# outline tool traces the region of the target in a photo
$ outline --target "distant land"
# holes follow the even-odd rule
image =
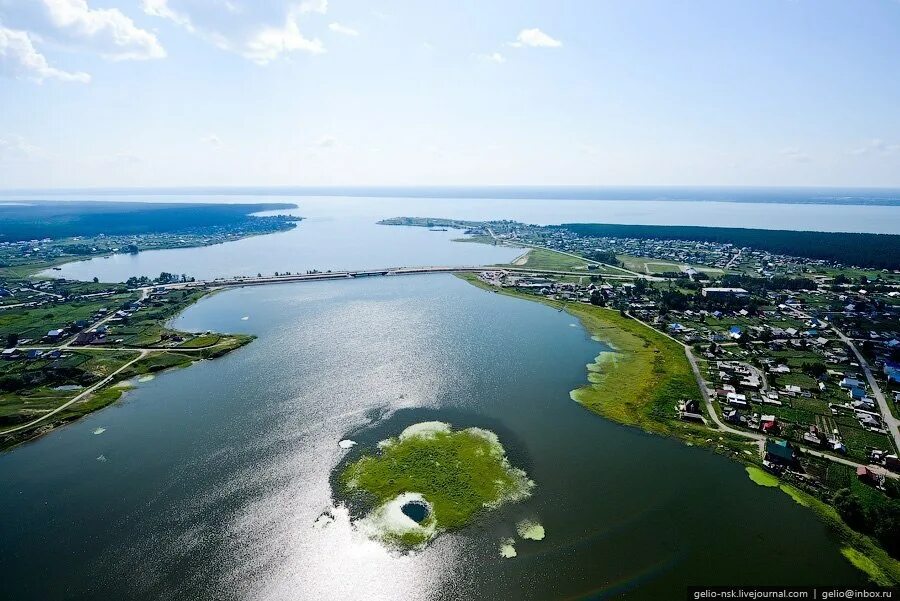
[[[61,194],[83,193],[97,196],[112,195],[194,195],[199,194],[222,195],[323,196],[425,198],[497,199],[613,200],[658,201],[712,201],[721,202],[900,206],[900,188],[836,187],[739,187],[717,186],[293,186],[249,187],[232,187],[110,188],[75,189],[20,189],[0,191],[0,197],[18,194],[45,194],[50,197]]]
[[[562,224],[562,228],[582,236],[671,240],[686,240],[702,242],[730,243],[740,247],[750,247],[774,253],[838,262],[843,264],[893,270],[900,268],[900,235],[860,233],[803,231],[691,226],[634,225],[610,224]]]
[[[864,233],[803,231],[697,226],[604,224],[598,223],[575,223],[545,226],[525,226],[512,221],[478,221],[423,217],[399,217],[381,220],[379,224],[425,227],[445,227],[468,230],[499,229],[517,225],[530,228],[536,232],[543,230],[542,235],[548,236],[564,230],[585,238],[614,238],[725,244],[731,244],[739,248],[747,247],[773,253],[827,261],[852,266],[893,270],[900,269],[900,235]]]
[[[46,238],[58,239],[76,236],[90,237],[99,235],[112,236],[186,232],[216,228],[235,228],[248,225],[259,226],[266,231],[293,225],[280,223],[266,224],[276,218],[252,216],[252,213],[294,209],[297,205],[284,203],[239,204],[198,204],[90,201],[24,201],[20,202],[0,202],[0,242],[12,242]],[[298,219],[281,217],[281,221]]]

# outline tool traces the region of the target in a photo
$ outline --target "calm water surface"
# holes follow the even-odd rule
[[[181,329],[253,332],[259,339],[227,357],[164,374],[128,393],[123,401],[37,441],[0,455],[0,568],[0,597],[12,599],[103,598],[154,599],[434,599],[681,598],[687,584],[858,584],[864,580],[840,555],[837,544],[813,515],[780,492],[754,485],[739,465],[705,451],[610,423],[582,409],[569,398],[569,391],[587,379],[585,366],[602,348],[568,315],[537,304],[485,292],[446,274],[236,289],[203,300],[174,322]],[[423,552],[398,556],[359,536],[340,506],[333,524],[318,530],[312,522],[334,503],[330,481],[340,463],[411,424],[430,418],[496,430],[514,463],[525,468],[538,485],[532,498],[483,515],[472,527],[439,538]],[[544,541],[518,541],[516,559],[499,558],[499,539],[515,535],[515,523],[523,517],[540,521],[548,531]],[[348,453],[337,446],[347,436],[360,443]]]

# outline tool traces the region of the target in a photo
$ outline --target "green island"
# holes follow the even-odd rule
[[[504,448],[494,433],[480,428],[452,429],[450,425],[439,422],[425,422],[410,426],[397,436],[379,443],[377,452],[365,455],[346,466],[340,475],[341,492],[345,495],[358,495],[370,510],[358,525],[368,535],[389,544],[411,547],[422,545],[439,533],[464,527],[479,512],[528,497],[534,485],[523,471],[510,465]],[[405,513],[404,508],[418,504],[420,512],[418,521]],[[539,536],[532,525],[528,527],[531,537]]]

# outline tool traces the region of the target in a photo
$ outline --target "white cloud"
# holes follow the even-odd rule
[[[326,134],[319,138],[316,142],[315,146],[319,148],[332,148],[337,145],[337,141],[334,136]]]
[[[889,144],[878,138],[870,140],[863,145],[850,151],[851,154],[859,156],[870,154],[882,154],[880,155],[891,154],[900,151],[900,144]]]
[[[142,5],[143,9],[146,14],[170,20],[178,25],[183,27],[192,33],[196,33],[196,29],[188,15],[177,11],[170,7],[167,0],[143,0]]]
[[[328,6],[328,0],[305,0],[299,4],[299,12],[304,13],[317,12],[315,13],[326,14]]]
[[[121,152],[110,157],[110,162],[116,164],[129,166],[141,164],[144,160],[142,158],[134,154],[126,152]]]
[[[328,27],[330,31],[340,34],[354,37],[359,35],[359,32],[355,29],[341,24],[336,22],[332,22]]]
[[[233,52],[261,65],[265,65],[290,53],[298,51],[314,54],[320,54],[326,51],[320,39],[306,36],[301,31],[301,21],[309,15],[324,14],[328,7],[327,0],[227,0],[142,0],[144,13],[168,20],[223,50]]]
[[[27,31],[33,35],[72,49],[95,52],[110,60],[141,60],[162,58],[166,56],[166,52],[153,33],[137,27],[133,21],[118,9],[92,9],[85,0],[32,0],[28,2],[12,2],[4,11],[4,17],[7,22]]]
[[[22,136],[11,134],[13,135],[0,136],[0,161],[15,159],[29,159],[40,155],[40,149],[27,142]]]
[[[518,47],[536,47],[553,48],[562,46],[562,42],[551,37],[538,28],[524,29],[520,31],[515,42],[511,42],[509,46]]]
[[[89,74],[82,72],[69,72],[50,66],[46,58],[34,46],[31,38],[27,32],[13,30],[0,26],[0,74],[16,78],[25,77],[40,83],[48,79],[54,79],[67,82],[89,83],[91,78]]]
[[[215,134],[210,134],[202,138],[203,142],[215,147],[222,147],[224,144],[222,140]]]
[[[789,148],[784,148],[779,151],[779,154],[793,161],[798,162],[808,162],[811,157],[807,154],[798,148],[794,147],[787,147]]]
[[[492,62],[498,64],[502,64],[506,62],[505,56],[498,52],[492,52],[494,53],[476,55],[477,59],[487,62]]]

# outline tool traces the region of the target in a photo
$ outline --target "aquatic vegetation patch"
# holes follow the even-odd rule
[[[513,558],[517,556],[517,552],[514,545],[515,541],[513,538],[504,538],[506,539],[501,539],[499,551],[501,557],[506,558]]]
[[[779,487],[779,479],[775,476],[755,466],[747,466],[746,470],[750,479],[755,483],[761,486],[768,487]]]
[[[522,520],[517,525],[517,532],[522,539],[531,540],[539,541],[545,539],[545,528],[540,524],[530,520]]]
[[[700,392],[681,345],[647,325],[610,309],[575,303],[563,303],[532,294],[508,289],[496,290],[483,283],[473,274],[465,273],[456,276],[474,285],[510,296],[544,304],[570,313],[578,318],[594,340],[605,343],[613,352],[601,352],[592,364],[587,367],[589,384],[571,392],[571,398],[593,412],[612,420],[658,434],[676,436],[689,445],[709,448],[743,462],[756,458],[752,443],[727,433],[719,433],[717,442],[709,437],[710,431],[698,425],[677,420],[673,406],[679,400],[700,398]],[[854,530],[844,522],[833,507],[822,500],[793,486],[781,482],[757,467],[748,470],[748,475],[756,484],[781,490],[799,504],[811,509],[847,545],[843,554],[853,565],[867,573],[873,583],[885,586],[900,584],[900,561],[892,557],[870,537]]]
[[[453,430],[450,425],[440,422],[424,422],[407,427],[400,435],[379,443],[376,453],[363,456],[346,467],[339,478],[345,493],[362,493],[375,507],[358,523],[361,529],[374,538],[407,546],[415,546],[428,541],[439,532],[464,527],[480,510],[527,498],[535,485],[522,470],[512,466],[500,441],[494,433],[480,428]],[[411,507],[409,503],[420,503],[428,510],[421,522],[413,518],[421,516],[421,508]]]

